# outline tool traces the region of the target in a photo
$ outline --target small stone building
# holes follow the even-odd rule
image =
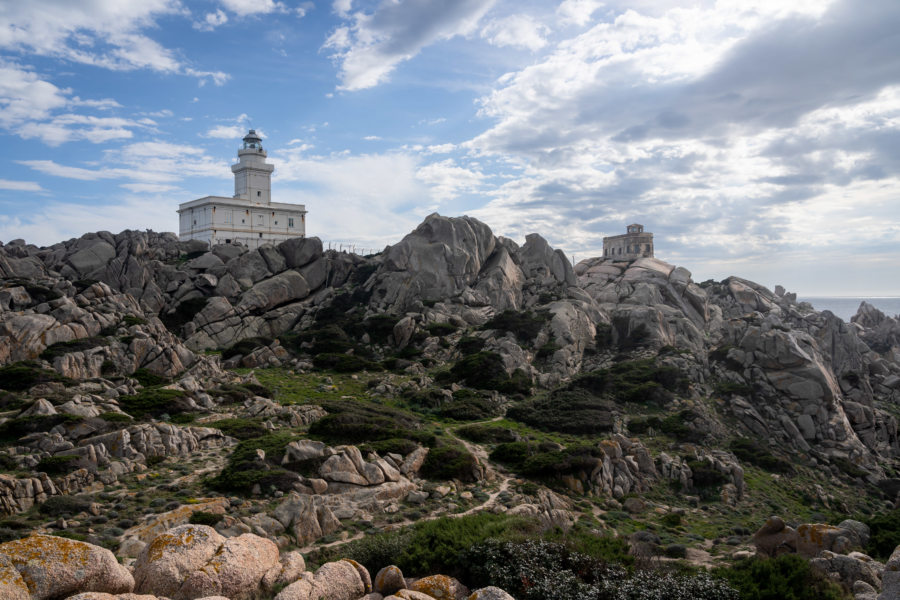
[[[603,238],[603,257],[618,260],[631,260],[644,257],[654,257],[653,234],[649,232],[645,232],[642,224],[632,224],[627,226],[627,233]]]
[[[243,147],[238,150],[238,163],[231,166],[235,179],[235,193],[233,197],[208,196],[179,205],[179,238],[183,241],[198,239],[212,244],[238,242],[252,248],[268,243],[278,243],[287,239],[305,236],[305,216],[307,212],[304,205],[271,201],[271,175],[275,167],[265,161],[267,155],[255,130],[251,129],[243,139]]]

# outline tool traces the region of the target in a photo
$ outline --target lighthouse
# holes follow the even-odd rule
[[[276,243],[295,237],[304,237],[306,232],[305,205],[271,201],[271,177],[275,166],[266,162],[267,153],[262,144],[262,139],[255,130],[250,129],[238,151],[238,162],[230,166],[234,177],[234,197],[208,196],[179,205],[179,237],[182,241],[200,239],[211,245],[222,243],[240,243],[252,248],[269,243]]]

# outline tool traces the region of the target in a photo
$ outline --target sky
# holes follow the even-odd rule
[[[655,234],[656,257],[689,269],[698,281],[736,275],[805,295],[900,296],[900,2],[890,0],[189,0],[0,0],[0,239],[48,245],[97,230],[149,229],[175,231],[178,204],[201,196],[233,194],[232,162],[248,127],[260,132],[273,165],[272,200],[307,205],[307,234],[331,243],[378,249],[398,241],[431,213],[477,216],[499,234],[519,242],[535,231],[576,261],[601,254],[603,236],[616,235],[636,221]]]

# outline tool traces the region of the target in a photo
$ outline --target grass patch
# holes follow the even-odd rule
[[[723,579],[739,591],[741,600],[841,600],[845,598],[839,586],[827,580],[825,575],[815,571],[806,559],[794,554],[789,554],[770,559],[756,558],[741,561],[729,568],[721,568],[714,570],[715,576]]]
[[[218,429],[226,435],[233,437],[240,440],[246,440],[261,437],[269,431],[263,426],[263,420],[260,418],[247,419],[237,418],[228,418],[219,420],[204,424],[205,426]]]
[[[789,462],[774,455],[757,441],[749,438],[735,438],[730,442],[729,447],[736,457],[742,461],[747,462],[771,472],[789,474],[794,472],[794,468]]]

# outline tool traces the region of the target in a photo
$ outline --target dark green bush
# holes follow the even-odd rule
[[[38,472],[44,472],[50,475],[65,475],[77,469],[77,466],[73,463],[77,460],[77,456],[49,456],[41,459],[34,469]]]
[[[326,369],[344,373],[356,372],[364,370],[375,371],[382,371],[381,365],[377,363],[356,355],[342,354],[322,353],[314,356],[313,363],[318,369]]]
[[[596,466],[598,458],[602,458],[604,454],[600,448],[592,445],[579,445],[566,448],[562,450],[538,452],[527,458],[518,471],[529,477],[544,478],[552,478],[564,475],[572,475],[584,473],[588,476]]]
[[[148,322],[143,318],[131,315],[125,315],[122,320],[122,323],[127,327],[138,325],[144,325]]]
[[[180,390],[153,388],[144,388],[134,395],[119,397],[119,404],[121,409],[136,418],[152,416],[157,418],[164,414],[172,416],[182,412],[188,407],[187,398],[184,392]]]
[[[793,473],[794,469],[790,462],[775,456],[765,447],[756,440],[745,438],[735,438],[729,443],[729,448],[737,458],[771,472],[787,474]]]
[[[886,560],[897,546],[900,539],[900,509],[894,509],[864,520],[870,529],[870,539],[865,552],[875,558]]]
[[[79,416],[68,414],[57,414],[53,415],[46,415],[22,417],[10,420],[0,425],[0,441],[7,442],[15,441],[28,434],[38,432],[47,432],[58,425],[81,422],[83,418]]]
[[[92,503],[92,499],[87,496],[78,496],[61,495],[57,496],[52,496],[39,506],[39,513],[53,516],[68,515],[74,515],[88,510]]]
[[[558,389],[543,397],[524,402],[510,407],[507,412],[507,417],[545,431],[579,434],[597,434],[611,431],[614,424],[614,403],[594,395],[583,389]]]
[[[411,440],[400,438],[390,438],[390,439],[375,441],[360,445],[359,448],[363,453],[374,452],[380,455],[384,455],[389,453],[393,453],[405,456],[419,447],[419,444]]]
[[[513,333],[520,342],[529,342],[534,340],[546,322],[550,320],[550,312],[543,311],[535,313],[528,311],[505,310],[488,321],[480,328],[484,330],[496,330]]]
[[[718,395],[725,396],[737,395],[746,396],[752,396],[753,392],[752,386],[745,384],[728,381],[720,381],[715,384],[714,393]]]
[[[687,464],[692,473],[692,483],[698,488],[708,488],[723,485],[729,481],[726,475],[715,469],[710,462],[698,460],[689,460]]]
[[[206,525],[212,527],[224,519],[224,515],[205,511],[194,511],[189,518],[189,524]]]
[[[499,443],[517,441],[520,437],[511,429],[498,426],[486,425],[471,425],[459,428],[457,432],[459,436],[476,443]]]
[[[259,484],[262,489],[273,487],[285,491],[292,489],[294,482],[299,481],[299,476],[280,467],[280,463],[288,443],[298,438],[292,434],[285,432],[267,434],[257,438],[241,441],[232,452],[226,465],[218,476],[207,481],[211,488],[224,492],[247,494],[251,492],[254,485]],[[260,460],[257,452],[259,448],[265,453],[265,460]]]
[[[164,385],[168,383],[169,379],[156,374],[145,368],[139,368],[132,373],[131,377],[137,380],[139,384],[144,387],[148,387]]]
[[[576,378],[568,385],[568,389],[583,389],[595,395],[610,395],[618,401],[646,404],[651,402],[664,403],[670,398],[669,392],[680,392],[686,390],[689,382],[677,368],[668,366],[657,366],[653,358],[631,361],[622,361],[615,364],[610,368],[587,373]]]
[[[623,351],[632,350],[643,346],[649,341],[650,335],[645,324],[641,323],[632,328],[629,317],[625,316],[614,316],[612,319],[612,331],[614,331],[618,347]]]
[[[481,351],[464,357],[449,370],[450,381],[464,382],[468,386],[481,389],[495,390],[510,394],[520,393],[525,394],[530,393],[531,383],[525,374],[518,370],[511,375],[507,374],[501,356],[495,352]]]
[[[421,421],[407,413],[386,406],[350,401],[328,402],[324,407],[330,414],[311,425],[309,429],[310,436],[332,445],[341,444],[354,444],[401,438],[429,445],[433,444],[433,436],[421,431]]]
[[[499,407],[494,404],[490,398],[471,390],[461,389],[454,393],[453,400],[442,405],[439,412],[441,416],[461,421],[486,420],[499,414]]]
[[[241,340],[222,351],[222,359],[226,360],[235,356],[242,355],[248,355],[256,349],[260,347],[272,345],[273,341],[271,338],[263,337],[253,337]]]
[[[70,353],[88,350],[101,346],[107,346],[109,343],[107,339],[103,337],[87,337],[69,341],[54,343],[43,350],[40,355],[41,358],[52,362],[54,358]]]
[[[240,403],[256,396],[260,396],[270,398],[272,394],[270,390],[264,386],[251,383],[239,384],[228,383],[209,391],[210,395],[215,396],[222,396],[230,403]]]
[[[772,559],[756,558],[741,561],[729,568],[719,568],[714,571],[714,575],[723,579],[739,591],[741,600],[842,600],[845,596],[837,585],[827,580],[826,576],[814,570],[806,559],[794,554],[787,554]]]
[[[364,320],[362,323],[363,330],[368,333],[370,338],[373,343],[386,344],[392,340],[393,328],[400,319],[400,317],[387,314],[376,314]]]
[[[443,481],[450,479],[455,479],[465,482],[473,482],[477,480],[478,471],[476,458],[464,447],[460,444],[454,443],[446,443],[432,448],[427,455],[420,472],[423,477],[434,480]]]
[[[458,326],[448,322],[441,323],[436,322],[432,323],[429,323],[425,328],[428,332],[430,336],[438,336],[442,337],[454,333],[458,330]]]
[[[707,434],[702,428],[694,426],[693,423],[697,417],[696,413],[688,409],[684,409],[675,414],[667,416],[660,421],[658,427],[660,431],[673,437],[677,440],[681,442],[701,443],[705,438]]]
[[[181,333],[182,327],[193,319],[208,303],[208,298],[202,297],[195,297],[183,301],[170,311],[160,313],[159,318],[169,330],[177,335]]]
[[[490,454],[490,459],[518,470],[532,454],[531,444],[523,441],[512,441],[499,444]]]
[[[457,347],[462,354],[467,355],[473,354],[479,352],[484,348],[486,341],[482,338],[474,336],[468,336],[461,338],[457,345]]]
[[[0,368],[0,389],[11,391],[23,391],[41,383],[45,383],[57,381],[64,381],[66,380],[54,371],[41,368],[38,363],[30,361],[21,361]]]
[[[263,420],[260,418],[247,419],[241,418],[227,418],[204,424],[205,426],[219,429],[226,435],[242,440],[257,438],[265,435],[268,431],[263,425]]]

